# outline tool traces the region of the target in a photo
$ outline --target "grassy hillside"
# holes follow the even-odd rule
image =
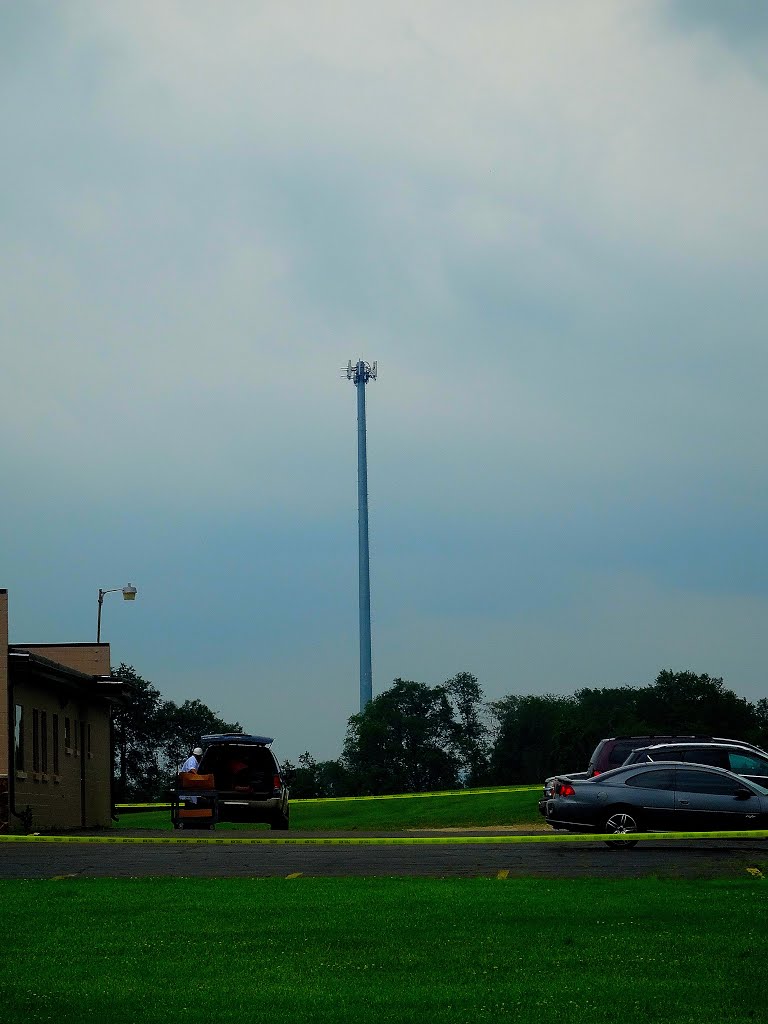
[[[395,831],[404,829],[459,828],[472,827],[541,825],[543,820],[537,811],[538,791],[527,788],[509,792],[438,796],[414,796],[402,799],[298,801],[291,804],[291,828],[300,831],[356,830],[361,831]],[[118,823],[118,828],[171,828],[169,810],[122,813]],[[250,829],[267,826],[225,824],[227,828]]]

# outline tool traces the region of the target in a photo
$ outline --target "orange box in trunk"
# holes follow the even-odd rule
[[[179,774],[178,778],[179,782],[179,789],[189,790],[214,789],[214,774],[209,774],[201,775],[194,772],[185,772]]]

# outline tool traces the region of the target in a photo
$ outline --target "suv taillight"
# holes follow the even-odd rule
[[[279,775],[275,774],[273,777],[273,788],[278,791],[281,787],[281,779]]]

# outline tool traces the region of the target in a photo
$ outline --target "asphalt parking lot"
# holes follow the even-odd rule
[[[609,848],[601,842],[559,843],[504,843],[504,835],[484,834],[482,843],[455,842],[462,837],[451,832],[452,842],[426,845],[355,844],[355,839],[390,839],[441,836],[434,832],[366,833],[289,833],[275,843],[220,843],[227,839],[274,839],[272,832],[246,832],[217,829],[215,833],[189,831],[182,837],[196,842],[179,842],[167,832],[120,832],[84,837],[98,842],[25,841],[0,843],[0,878],[15,879],[78,877],[264,877],[311,876],[526,877],[573,878],[579,877],[630,878],[649,876],[680,878],[730,878],[768,875],[768,845],[765,840],[687,840],[642,842],[632,849]],[[109,842],[129,836],[142,842]],[[337,840],[326,845],[317,840]]]

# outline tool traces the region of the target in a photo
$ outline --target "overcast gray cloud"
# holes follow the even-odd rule
[[[357,698],[355,390],[337,374],[349,358],[378,359],[381,376],[368,393],[375,691],[398,675],[434,682],[468,668],[491,695],[649,681],[662,666],[710,671],[752,700],[764,694],[766,566],[763,526],[768,498],[763,382],[768,366],[764,336],[768,81],[756,38],[767,28],[746,6],[597,0],[466,4],[181,2],[77,3],[6,5],[1,13],[0,116],[8,149],[0,171],[4,229],[0,252],[4,344],[3,472],[7,482],[5,574],[16,641],[90,638],[98,588],[135,582],[140,600],[104,610],[115,661],[129,661],[171,698],[199,697],[248,728],[276,732],[284,754],[335,755]]]

